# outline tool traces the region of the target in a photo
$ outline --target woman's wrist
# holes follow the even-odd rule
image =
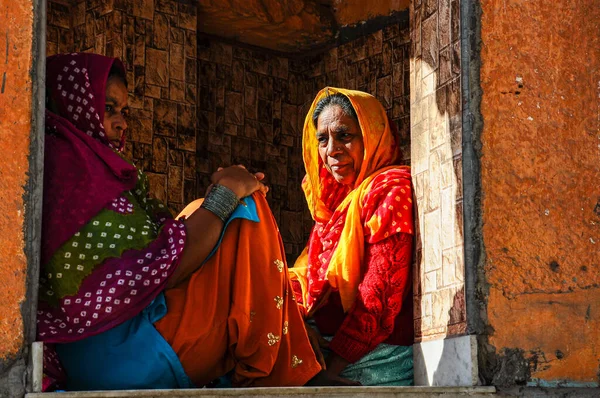
[[[225,223],[239,204],[239,198],[234,191],[226,186],[219,184],[214,184],[203,201],[201,207],[209,211],[217,216]]]

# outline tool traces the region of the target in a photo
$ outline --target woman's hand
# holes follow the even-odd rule
[[[324,371],[326,368],[326,362],[323,354],[321,348],[327,349],[329,342],[322,337],[318,331],[313,328],[308,324],[305,323],[305,327],[307,331],[308,338],[314,352],[317,360],[321,366]]]
[[[249,196],[258,190],[264,194],[268,193],[268,187],[261,182],[265,177],[264,173],[259,172],[252,174],[242,165],[236,165],[225,168],[219,168],[218,171],[212,174],[211,179],[212,184],[218,184],[226,187],[232,190],[240,199]]]

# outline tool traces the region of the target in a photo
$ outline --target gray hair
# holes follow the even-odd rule
[[[312,120],[316,130],[318,126],[318,119],[321,113],[327,108],[333,106],[338,106],[343,110],[344,114],[355,119],[357,123],[359,123],[357,115],[355,110],[350,100],[346,95],[339,93],[334,94],[325,96],[325,97],[318,101],[312,116]]]

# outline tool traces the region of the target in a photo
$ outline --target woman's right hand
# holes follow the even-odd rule
[[[252,174],[242,165],[236,165],[225,168],[219,168],[218,171],[212,174],[211,179],[212,184],[218,184],[226,187],[233,191],[236,195],[240,199],[251,195],[258,190],[264,194],[268,193],[268,187],[261,182],[265,177],[264,173],[259,172]]]

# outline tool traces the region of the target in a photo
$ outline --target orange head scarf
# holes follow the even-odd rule
[[[326,278],[331,286],[339,291],[344,309],[348,311],[354,302],[363,273],[363,268],[365,233],[361,217],[365,197],[371,189],[373,180],[378,174],[394,169],[402,176],[408,179],[407,185],[410,192],[410,168],[405,166],[393,166],[399,159],[399,152],[393,132],[384,108],[376,98],[364,92],[327,87],[318,93],[306,117],[303,132],[303,155],[306,172],[302,185],[312,218],[319,223],[327,222],[336,211],[346,212],[346,221],[336,248],[333,253],[327,269]],[[322,98],[339,92],[348,97],[357,115],[363,138],[364,152],[362,165],[353,187],[343,187],[335,182],[325,169],[318,153],[317,131],[311,119],[318,103]],[[298,280],[302,286],[303,296],[303,304],[309,312],[313,306],[307,295],[308,254],[306,248],[291,270],[292,279]],[[407,203],[401,211],[407,221],[404,232],[413,234],[412,213],[412,206]],[[372,234],[377,233],[382,220],[376,215],[367,221],[367,226]],[[343,188],[345,196],[341,202],[331,200],[331,191]],[[338,187],[332,188],[336,183]]]

